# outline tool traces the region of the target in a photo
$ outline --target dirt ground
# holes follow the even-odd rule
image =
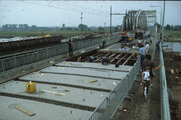
[[[170,99],[169,103],[170,101],[170,111],[172,119],[173,120],[179,120],[181,119],[180,115],[181,117],[181,111],[179,109],[181,109],[181,108],[179,108],[179,104],[181,104],[181,83],[180,85],[181,79],[181,61],[178,59],[180,58],[175,56],[179,56],[179,53],[175,52],[164,52],[165,62],[165,66],[167,82],[168,90]],[[171,69],[173,70],[171,73]]]

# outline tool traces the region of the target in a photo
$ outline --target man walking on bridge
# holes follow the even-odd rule
[[[147,55],[149,50],[149,45],[147,41],[145,43],[145,49]]]
[[[150,77],[151,75],[150,83],[150,87],[154,86],[152,84],[152,83],[154,80],[156,76],[153,72],[152,74],[152,67],[154,70],[158,70],[164,63],[161,64],[157,67],[155,67],[155,65],[153,61],[151,61],[151,55],[150,54],[146,54],[146,60],[142,62],[142,63],[141,67],[143,72],[146,71],[146,67],[150,67]],[[141,83],[141,85],[142,85],[142,84]]]
[[[143,44],[139,45],[139,53],[137,54],[141,55],[141,65],[142,63],[145,59],[145,56],[146,52],[144,48],[143,49]]]
[[[106,45],[106,43],[107,37],[106,39],[105,34],[102,40],[103,40],[103,49]]]
[[[73,44],[71,40],[70,39],[68,43],[69,49],[69,57],[72,57],[73,55]]]
[[[160,51],[159,44],[162,39],[162,38],[159,39],[158,37],[156,45],[155,56],[158,50],[158,55]]]

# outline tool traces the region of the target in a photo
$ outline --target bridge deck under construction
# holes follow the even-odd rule
[[[124,53],[123,51],[115,52],[111,52],[111,45],[105,49],[100,50],[89,54],[84,53],[76,57],[71,58],[54,65],[26,75],[10,81],[7,83],[1,84],[0,91],[1,98],[2,102],[0,103],[3,108],[0,113],[0,116],[4,116],[3,119],[9,119],[13,117],[15,119],[21,118],[22,119],[46,119],[44,118],[55,119],[69,120],[75,118],[79,120],[84,120],[89,118],[92,113],[99,105],[103,100],[104,98],[109,96],[109,92],[115,87],[117,83],[123,79],[129,72],[132,68],[132,65],[136,62],[137,56],[131,52],[129,53]],[[12,108],[17,105],[20,105],[33,112],[37,114],[31,117]],[[30,81],[36,82],[36,87],[37,91],[32,93],[26,92],[26,88],[25,84]],[[111,64],[107,65],[102,65],[101,60],[103,56],[111,57]],[[96,57],[95,63],[90,63],[86,61],[90,55]],[[119,49],[121,43],[117,43],[117,49]],[[78,63],[77,60],[80,56],[82,57]],[[115,63],[119,64],[118,68],[115,67]],[[56,93],[62,93],[63,95],[54,94]],[[7,99],[11,99],[13,101],[7,101]],[[48,90],[50,92],[44,92]],[[11,112],[11,115],[7,114]],[[137,51],[135,49],[135,54]]]

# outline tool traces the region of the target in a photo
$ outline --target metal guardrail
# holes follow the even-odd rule
[[[167,89],[167,84],[165,72],[165,66],[163,66],[165,65],[161,66],[160,71],[160,82],[161,80],[160,84],[160,88],[161,102],[161,120],[171,120],[170,112],[169,101],[169,97]],[[163,55],[162,50],[162,46],[160,43],[160,64],[163,63],[164,63]]]
[[[112,118],[119,106],[121,104],[125,97],[129,95],[129,91],[131,88],[134,82],[135,81],[140,68],[140,56],[137,61],[129,72],[129,74],[124,77],[115,87],[110,93],[108,97],[105,97],[105,98],[101,103],[95,110],[89,118],[89,120],[108,120]],[[2,66],[0,66],[0,71],[2,75],[0,76],[11,77],[5,72],[8,70],[15,69],[24,65],[32,64],[31,65],[31,67],[35,68],[37,67],[33,65],[33,63],[39,61],[49,58],[66,53],[68,53],[68,47],[67,43],[61,45],[48,48],[31,53],[28,53],[3,59],[0,59],[0,64],[1,62]],[[74,51],[84,49],[88,47],[100,44],[102,44],[102,39],[101,37],[99,38],[95,38],[82,41],[75,41],[73,44],[73,49]],[[120,39],[120,35],[114,35],[116,36],[111,36],[109,41],[106,43],[109,43],[116,39]]]
[[[141,58],[139,57],[137,61],[129,72],[129,74],[124,77],[114,88],[110,93],[108,97],[105,97],[105,98],[101,103],[94,111],[88,119],[89,120],[110,120],[113,116],[117,110],[120,104],[121,104],[125,97],[129,95],[129,91],[131,88],[133,84],[136,79],[138,73],[140,69],[140,62]]]
[[[31,64],[32,69],[33,68],[37,68],[36,67],[33,63],[46,59],[60,55],[67,53],[68,53],[68,44],[66,43],[63,44],[38,50],[34,52],[25,53],[20,55],[16,55],[12,57],[8,57],[3,59],[0,59],[0,76],[9,77],[11,77],[5,72],[12,69],[17,69],[15,68],[21,67],[25,65]],[[102,37],[98,37],[100,38],[85,39],[87,40],[78,41],[74,41],[73,44],[73,51],[75,51],[84,49],[95,49],[95,45],[102,45]],[[114,36],[110,36],[110,40],[106,42],[108,43],[108,44],[112,42],[113,40],[121,38],[120,37],[120,35],[116,35]],[[92,48],[89,47],[93,46],[92,47]]]
[[[107,96],[102,102],[95,110],[92,114],[88,119],[89,120],[110,120],[113,116],[117,110],[119,106],[126,96],[129,95],[129,91],[131,88],[135,80],[140,68],[140,58],[139,58],[130,71],[129,74],[122,79],[110,93],[108,98]],[[161,104],[161,120],[171,120],[170,114],[169,101],[169,96],[167,90],[167,85],[165,72],[165,68],[163,65],[160,69],[160,79],[161,81],[160,86]],[[163,63],[164,63],[162,50],[161,43],[160,45],[160,49],[161,47],[160,54],[160,64]]]

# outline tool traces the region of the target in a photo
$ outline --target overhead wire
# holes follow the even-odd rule
[[[94,9],[94,10],[91,10],[91,11],[97,12],[98,15],[100,16],[107,17],[107,18],[110,18],[110,16],[109,15],[111,14],[109,12],[104,12],[104,11],[98,11]],[[84,7],[79,7],[79,6],[81,6],[81,5],[75,7],[79,7],[79,10],[81,8],[88,10],[87,8],[84,8]],[[67,5],[69,5],[70,4],[71,5],[70,3],[63,3]],[[105,13],[106,14],[106,16],[103,16],[102,13]],[[116,16],[113,16],[113,17],[117,17],[117,19],[121,19]],[[72,6],[75,6],[75,5],[72,5]],[[89,9],[92,9],[89,7]],[[84,13],[87,13],[84,11]],[[107,14],[109,14],[107,15]],[[61,2],[62,3],[62,2]]]
[[[23,2],[33,4],[44,6],[49,7],[51,7],[59,9],[67,10],[77,12],[83,12],[81,11],[76,8],[68,9],[69,8],[65,8],[61,7],[63,8],[52,5],[45,5],[37,3],[33,2],[35,3],[25,1],[21,1]],[[83,13],[92,14],[93,15],[97,15],[105,17],[109,17],[101,14],[100,14],[89,12],[84,11]]]
[[[35,3],[35,2],[32,3],[32,2],[29,2],[29,1],[20,1],[25,3],[36,4],[36,5],[40,5],[40,6],[53,7],[53,8],[57,8],[57,9],[63,9],[63,10],[73,11],[73,12],[81,12],[81,13],[92,14],[92,15],[98,15],[99,16],[110,18],[110,16],[109,15],[103,15],[102,13],[98,13],[98,11],[95,11],[95,12],[87,12],[87,11],[84,11],[84,12],[80,11],[79,9],[81,9],[81,8],[78,9],[77,8],[73,8],[71,7],[72,9],[64,8],[59,6],[57,7],[58,6],[50,5],[51,3],[53,3],[53,2],[50,2],[50,4],[49,5],[44,5],[44,4],[37,3],[37,2]],[[67,7],[69,4],[67,4],[65,3]],[[120,18],[115,18],[115,19],[120,19]],[[61,3],[63,3],[61,2]],[[59,4],[58,5],[59,5]],[[70,7],[70,6],[69,6]],[[73,10],[72,10],[73,9]]]
[[[72,6],[79,8],[79,9],[90,10],[90,11],[102,13],[109,14],[109,12],[101,11],[96,10],[92,8],[83,6],[82,8],[82,5],[78,5],[77,3],[77,5],[73,4],[67,2],[67,3],[62,2],[58,1],[61,3]]]

